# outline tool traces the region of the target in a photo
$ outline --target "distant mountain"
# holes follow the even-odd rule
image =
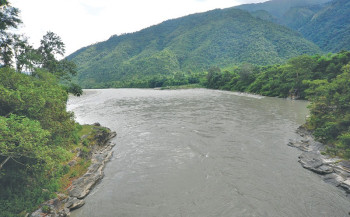
[[[324,8],[314,15],[312,17],[309,22],[308,22],[297,30],[305,36],[305,37],[319,45],[322,49],[328,52],[337,52],[341,50],[350,50],[350,0],[334,0]]]
[[[284,17],[280,17],[279,22],[280,23],[298,31],[299,29],[308,23],[309,23],[313,16],[319,12],[327,6],[326,4],[319,4],[317,5],[311,5],[296,7],[291,8],[282,16]]]
[[[251,12],[251,13],[255,17],[287,26],[301,33],[306,38],[313,42],[326,52],[338,52],[342,50],[350,50],[350,0],[272,0],[267,2],[255,4],[248,4],[235,7],[241,9]]]
[[[269,13],[277,18],[281,18],[282,17],[292,8],[299,7],[303,7],[313,5],[317,5],[326,3],[331,1],[333,0],[271,0],[266,2],[260,3],[246,4],[237,6],[234,8],[245,10],[251,12],[262,10],[269,12]]]
[[[118,36],[112,36],[109,40],[86,47],[79,50],[67,58],[78,64],[78,82],[85,87],[91,87],[111,81],[133,79],[156,75],[171,75],[177,72],[196,72],[206,70],[212,66],[226,67],[243,62],[248,62],[256,64],[267,64],[280,63],[289,58],[302,54],[313,54],[322,52],[316,45],[305,39],[298,33],[285,27],[254,17],[249,13],[241,10],[231,8],[221,10],[219,9],[203,13],[199,13],[176,19],[166,21],[162,23],[137,32]]]

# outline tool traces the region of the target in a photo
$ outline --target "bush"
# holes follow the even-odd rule
[[[340,136],[339,137],[340,142],[345,146],[348,148],[350,148],[350,132],[346,132],[348,133],[345,133]]]

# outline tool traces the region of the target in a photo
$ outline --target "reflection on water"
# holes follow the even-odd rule
[[[119,216],[123,217],[184,216],[273,217],[345,217],[350,210],[350,202],[340,190],[324,182],[316,175],[302,168],[297,161],[300,152],[286,145],[290,139],[296,138],[295,129],[304,122],[307,113],[306,102],[255,96],[251,95],[201,89],[187,90],[105,89],[107,90],[86,90],[84,96],[70,98],[69,109],[75,112],[77,119],[80,123],[90,123],[99,122],[117,132],[116,145],[113,158],[104,171],[106,176],[87,198],[85,206],[73,213],[74,217],[92,216],[107,217]]]

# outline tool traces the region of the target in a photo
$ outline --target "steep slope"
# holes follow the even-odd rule
[[[169,75],[177,72],[202,71],[211,66],[218,66],[223,67],[243,62],[248,62],[256,64],[265,64],[280,63],[291,57],[306,53],[310,54],[319,53],[320,49],[312,43],[304,39],[297,33],[287,28],[260,19],[256,19],[247,12],[231,8],[222,10],[217,10],[191,15],[181,18],[167,21],[134,33],[117,36],[112,36],[109,40],[78,50],[67,58],[77,63],[79,72],[77,81],[85,87],[93,87],[99,84],[117,80],[127,80],[160,74]]]
[[[311,5],[299,7],[295,7],[291,8],[279,19],[279,23],[280,23],[289,27],[297,31],[308,23],[309,23],[313,16],[319,12],[327,6],[326,4],[321,4],[323,5],[317,4],[319,5]]]
[[[305,37],[319,45],[323,50],[330,52],[337,52],[341,50],[350,50],[350,1],[346,0],[334,0],[333,2],[323,9],[314,15],[309,22],[302,26],[299,30]]]
[[[272,0],[265,2],[261,3],[257,3],[240,5],[235,7],[236,8],[244,10],[251,12],[260,10],[264,10],[268,12],[277,18],[280,18],[284,16],[291,8],[298,7],[303,7],[313,5],[323,4],[332,1],[330,0]]]
[[[350,1],[346,0],[272,0],[267,2],[256,4],[248,4],[235,7],[251,12],[254,17],[277,23],[287,26],[301,33],[303,36],[316,44],[326,52],[337,52],[350,49]]]

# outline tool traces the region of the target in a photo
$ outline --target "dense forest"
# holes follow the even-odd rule
[[[254,4],[248,4],[235,7],[237,8],[249,11],[256,17],[266,20],[284,25],[299,32],[307,39],[313,42],[326,52],[338,52],[342,50],[350,50],[350,2],[347,0],[273,0],[262,3]]]
[[[195,73],[204,71],[213,66],[225,67],[244,62],[263,65],[281,63],[289,58],[303,54],[313,54],[322,52],[315,44],[303,38],[299,33],[280,25],[256,18],[247,12],[233,8],[212,10],[208,12],[195,14],[180,18],[166,21],[162,23],[137,32],[118,36],[112,36],[109,40],[80,49],[67,58],[78,64],[78,75],[75,81],[86,88],[107,87],[117,86],[112,82],[140,79],[146,79],[156,75],[167,76],[179,73]]]
[[[267,12],[276,18],[277,18],[278,22],[283,23],[286,16],[289,12],[295,8],[309,7],[311,5],[322,5],[331,1],[333,0],[269,0],[271,1],[266,1],[261,3],[257,3],[245,4],[234,7],[237,8],[251,12],[258,11],[265,11]]]
[[[14,30],[21,22],[18,9],[13,7],[6,1],[0,1],[0,126],[0,217],[24,216],[35,209],[43,202],[56,196],[56,192],[64,191],[72,178],[82,174],[89,164],[87,160],[80,158],[76,158],[78,164],[74,167],[68,167],[66,162],[75,157],[76,153],[71,152],[77,148],[89,151],[88,144],[85,140],[84,146],[80,140],[81,131],[86,127],[81,126],[75,122],[73,113],[65,111],[68,98],[68,92],[78,95],[82,94],[81,88],[69,81],[76,73],[75,64],[65,59],[59,60],[55,57],[64,54],[64,44],[56,33],[49,32],[43,36],[39,48],[32,47],[27,41],[25,36],[14,34]]]
[[[350,49],[349,33],[350,29],[350,2],[343,0],[274,0],[261,3],[243,5],[231,8],[214,10],[167,21],[134,33],[112,36],[109,40],[88,46],[73,53],[67,57],[78,65],[78,74],[74,81],[86,88],[124,87],[145,87],[145,80],[150,81],[156,79],[162,81],[162,77],[178,77],[182,74],[193,74],[200,73],[214,66],[222,68],[231,67],[244,62],[257,65],[283,64],[290,58],[305,54],[322,54]]]
[[[7,0],[0,0],[0,206],[0,216],[24,216],[35,209],[44,201],[56,196],[57,192],[65,191],[71,180],[85,172],[90,163],[84,156],[77,158],[74,150],[80,149],[84,154],[90,152],[89,141],[79,139],[93,128],[86,126],[81,126],[74,121],[74,114],[65,110],[69,94],[82,95],[82,88],[73,82],[77,82],[88,88],[127,87],[148,88],[197,87],[246,92],[267,96],[310,100],[310,115],[305,126],[312,131],[316,138],[327,145],[326,153],[332,155],[350,159],[350,52],[341,50],[349,47],[348,14],[350,4],[343,0],[310,0],[308,5],[296,5],[300,0],[291,5],[283,5],[283,10],[278,7],[280,0],[275,0],[267,4],[255,4],[264,8],[252,9],[250,13],[236,9],[215,10],[167,21],[135,33],[112,37],[107,41],[83,48],[66,58],[58,61],[57,56],[64,56],[65,47],[59,36],[52,32],[48,32],[43,37],[38,48],[31,46],[25,36],[14,34],[12,30],[20,24],[19,10],[11,6]],[[78,163],[72,168],[66,164],[74,158]],[[298,30],[300,33],[275,23],[280,23]],[[301,34],[313,41],[324,50],[302,37]],[[334,54],[324,54],[323,51],[338,51]]]

